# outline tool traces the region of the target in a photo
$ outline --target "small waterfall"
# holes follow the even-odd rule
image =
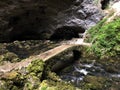
[[[100,76],[112,78],[112,77],[116,78],[120,78],[120,74],[117,74],[109,73],[106,71],[104,69],[102,65],[97,63],[96,60],[92,60],[92,62],[90,63],[85,64],[87,63],[75,63],[71,66],[72,68],[72,70],[67,71],[69,72],[65,71],[64,73],[64,70],[62,74],[62,72],[59,73],[59,77],[60,76],[62,80],[64,80],[68,82],[70,82],[77,86],[79,86],[79,83],[83,80],[86,75]]]
[[[65,80],[65,81],[73,83],[78,86],[79,85],[79,81],[80,83],[84,78],[84,77],[90,73],[92,73],[87,69],[90,68],[90,69],[94,67],[95,60],[94,60],[89,64],[81,64],[75,63],[73,66],[72,64],[73,70],[73,72],[71,69],[71,72],[65,73],[61,73],[60,75],[61,79]]]
[[[87,69],[78,69],[75,65],[74,67],[75,71],[76,71],[83,74],[83,75],[87,75],[88,73],[89,72],[85,70]]]

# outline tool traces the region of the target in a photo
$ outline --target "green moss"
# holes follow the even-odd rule
[[[25,77],[26,77],[26,82],[24,84],[24,88],[23,86],[24,90],[38,90],[39,85],[40,85],[43,72],[45,63],[41,60],[37,59],[39,60],[36,60],[32,61],[30,65],[26,68],[28,73],[27,73]]]
[[[88,33],[90,34],[90,38],[85,41],[90,42],[92,42],[92,47],[90,48],[90,52],[91,51],[96,55],[101,58],[103,58],[116,57],[120,55],[120,45],[119,47],[120,39],[120,31],[119,33],[120,29],[120,20],[119,18],[111,22],[106,24],[106,22],[105,24],[106,19],[103,20],[94,27],[90,29]]]
[[[25,70],[24,73],[19,71],[14,71],[7,73],[4,74],[1,79],[2,79],[4,80],[6,84],[4,85],[1,86],[3,87],[7,84],[8,87],[12,89],[7,89],[10,90],[38,90],[39,85],[40,85],[43,72],[44,68],[44,64],[45,65],[43,61],[41,60],[36,60],[32,62],[31,63]]]
[[[11,52],[7,52],[7,53],[0,55],[0,65],[4,64],[5,61],[14,62],[18,62],[20,60],[16,54]]]
[[[86,76],[84,80],[85,83],[83,85],[83,90],[102,90],[104,89],[107,90],[105,89],[106,85],[105,87],[107,79],[102,77],[90,76]]]
[[[69,83],[61,82],[57,82],[49,80],[44,80],[40,85],[40,86],[39,90],[76,90],[74,86]]]
[[[120,72],[120,68],[119,70],[120,66],[120,63],[119,65],[120,61],[119,59],[105,59],[107,60],[102,59],[97,62],[100,63],[104,66],[105,71],[109,72],[110,73],[116,73]]]
[[[33,74],[39,77],[43,76],[42,75],[42,71],[43,73],[45,63],[41,60],[37,59],[39,60],[32,61],[31,63],[27,68],[28,72],[31,74]]]
[[[2,80],[0,80],[0,90],[9,90],[5,87],[7,87],[6,82]]]
[[[56,73],[49,71],[47,73],[47,78],[52,80],[55,81],[59,81],[61,79],[59,77]]]
[[[38,89],[39,86],[41,82],[40,81],[38,77],[33,76],[29,76],[29,79],[27,76],[27,81],[24,86],[24,90],[34,90]]]
[[[12,71],[12,72],[5,73],[2,78],[5,79],[13,80],[14,79],[18,76],[18,73],[16,71]]]

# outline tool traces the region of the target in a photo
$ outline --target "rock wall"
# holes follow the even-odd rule
[[[64,36],[68,35],[69,39],[73,37],[78,37],[78,33],[84,32],[86,30],[92,26],[93,26],[99,21],[100,21],[103,16],[101,10],[94,4],[94,0],[0,0],[0,42],[7,42],[17,40],[28,40],[45,39],[49,39],[52,37],[53,40],[55,38],[56,32],[60,34],[56,34],[59,36],[58,39],[61,39],[61,37],[66,37]],[[63,33],[66,32],[65,34]]]

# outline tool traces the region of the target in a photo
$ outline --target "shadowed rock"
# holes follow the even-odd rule
[[[93,0],[49,0],[34,0],[36,1],[30,0],[7,0],[8,1],[4,0],[0,1],[0,42],[7,42],[17,40],[31,40],[46,39],[50,39],[51,36],[54,36],[55,33],[58,32],[59,29],[62,29],[60,34],[63,34],[64,30],[63,29],[64,27],[71,28],[65,32],[71,32],[69,33],[68,33],[68,37],[70,36],[73,31],[74,34],[69,38],[73,37],[77,37],[78,33],[77,31],[81,32],[81,30],[85,30],[96,24],[103,16],[101,13],[100,9],[93,4]],[[67,36],[63,35],[64,38],[58,37],[62,39],[67,38],[65,37]]]

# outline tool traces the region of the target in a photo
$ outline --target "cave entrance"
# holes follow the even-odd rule
[[[50,40],[69,40],[73,38],[79,38],[79,33],[84,33],[85,31],[85,29],[80,27],[70,26],[64,26],[60,28],[59,28],[54,32],[50,38]]]
[[[17,31],[13,31],[15,32],[11,32],[10,37],[10,41],[14,41],[17,40],[21,41],[26,40],[39,40],[40,38],[39,39],[40,35],[36,32],[32,31],[19,31],[21,32]]]
[[[101,3],[102,6],[101,7],[103,10],[106,9],[110,1],[111,0],[102,0]]]
[[[35,14],[33,14],[29,16],[25,16],[26,14],[24,13],[19,15],[13,16],[9,19],[9,25],[8,25],[11,29],[9,33],[9,37],[10,41],[8,42],[11,42],[17,40],[21,41],[26,40],[41,40],[45,38],[46,40],[47,34],[48,33],[50,33],[45,29],[47,28],[46,25],[49,24],[48,19],[48,18],[40,16],[41,17],[35,16],[33,15]]]

